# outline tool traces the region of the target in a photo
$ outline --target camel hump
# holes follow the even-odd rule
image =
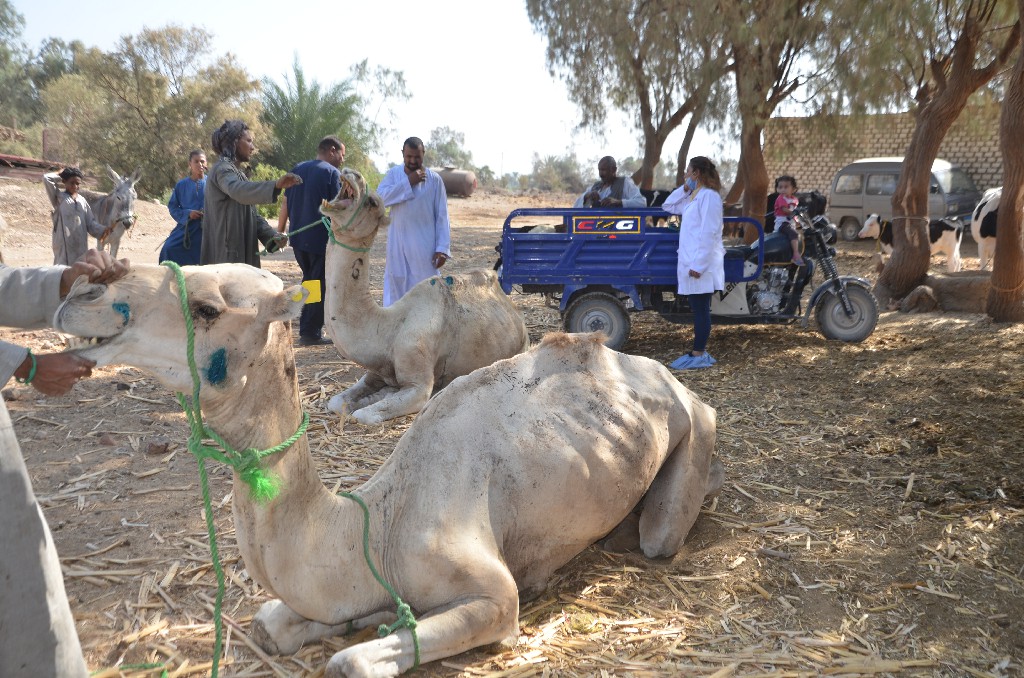
[[[600,332],[570,334],[562,332],[550,332],[543,337],[539,345],[540,347],[558,349],[567,349],[574,348],[581,352],[592,353],[603,349],[606,336]]]
[[[474,269],[464,272],[460,275],[469,285],[488,286],[497,282],[497,275],[493,270],[483,269]]]

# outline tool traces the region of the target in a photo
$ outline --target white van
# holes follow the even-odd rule
[[[831,221],[838,224],[840,237],[848,241],[856,239],[867,215],[877,213],[884,220],[892,220],[891,200],[896,188],[903,163],[903,157],[880,157],[857,160],[840,170],[834,178],[830,190],[828,212]],[[972,211],[982,196],[970,176],[960,168],[944,160],[936,159],[932,166],[929,203],[930,218],[957,217],[965,224],[969,224]]]

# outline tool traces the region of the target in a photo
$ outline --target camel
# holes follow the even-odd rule
[[[482,645],[517,642],[519,599],[538,595],[555,570],[620,524],[630,524],[643,553],[652,558],[674,556],[696,519],[703,499],[722,485],[721,465],[714,455],[716,414],[654,360],[615,352],[602,346],[602,335],[552,334],[532,350],[457,378],[430,400],[382,467],[367,482],[352,491],[369,509],[368,549],[379,572],[418,617],[415,639],[409,629],[353,645],[330,657],[326,676],[396,676],[416,662],[429,663]],[[289,448],[263,460],[267,470],[281,478],[281,494],[264,504],[251,499],[237,472],[232,505],[239,547],[248,572],[275,600],[264,604],[252,622],[252,637],[267,653],[292,654],[307,642],[395,619],[393,600],[372,575],[363,556],[363,511],[354,499],[332,495],[318,477],[305,434]],[[304,294],[298,287],[287,289],[271,274],[242,264],[184,267],[189,309],[195,324],[195,358],[201,382],[200,399],[208,425],[236,449],[273,447],[296,431],[302,416],[288,319],[299,314]],[[172,390],[191,391],[185,351],[186,337],[174,278],[166,268],[139,265],[124,278],[108,285],[76,284],[54,317],[60,331],[91,339],[79,353],[103,364],[123,363],[147,370]],[[629,520],[640,504],[640,521]]]
[[[142,168],[138,167],[131,176],[121,176],[108,165],[105,169],[114,186],[110,193],[104,194],[81,189],[82,196],[86,198],[98,222],[106,226],[106,233],[98,239],[97,249],[109,248],[111,256],[116,257],[122,237],[135,222],[134,206],[137,196],[135,185],[141,179]]]
[[[379,229],[389,223],[383,203],[356,171],[344,167],[341,174],[342,189],[334,201],[322,204],[321,213],[331,218],[333,238],[339,243],[327,245],[325,313],[327,332],[341,355],[365,368],[368,372],[347,390],[331,398],[327,407],[340,415],[347,411],[360,423],[373,424],[421,410],[433,391],[443,388],[455,378],[529,349],[529,336],[522,316],[501,288],[495,272],[479,270],[423,280],[393,305],[381,308],[370,293],[368,252]]]

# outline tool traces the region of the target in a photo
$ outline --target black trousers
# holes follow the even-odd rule
[[[299,332],[301,336],[313,338],[321,338],[324,321],[324,307],[323,300],[325,293],[325,266],[326,256],[325,251],[315,252],[293,249],[295,258],[302,272],[302,282],[317,280],[320,284],[321,301],[317,303],[306,303],[303,308],[299,323]]]

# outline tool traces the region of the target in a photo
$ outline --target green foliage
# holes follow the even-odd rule
[[[325,136],[336,135],[345,143],[347,152],[368,148],[372,136],[365,128],[361,114],[362,100],[356,92],[352,80],[345,80],[325,88],[315,81],[308,82],[296,58],[290,76],[285,76],[284,88],[267,78],[263,80],[263,108],[261,117],[272,133],[272,141],[266,154],[267,162],[282,167],[289,167],[315,156],[318,144]]]
[[[40,123],[36,123],[26,128],[21,128],[17,130],[22,138],[13,138],[6,140],[0,138],[0,153],[28,157],[39,157],[42,146],[42,135],[43,125]]]
[[[549,156],[542,158],[536,153],[533,157],[533,171],[527,187],[543,191],[566,192],[581,192],[588,185],[583,176],[583,171],[575,155]]]
[[[426,167],[453,167],[461,169],[474,169],[472,162],[472,154],[464,148],[465,138],[463,133],[457,132],[445,126],[433,129],[428,142],[425,144],[424,163]]]
[[[546,37],[548,43],[547,60],[553,72],[557,68],[580,112],[581,126],[602,130],[610,108],[626,112],[644,138],[644,170],[647,174],[658,164],[667,138],[689,115],[714,120],[724,117],[730,108],[721,101],[722,81],[729,69],[729,58],[721,43],[718,11],[709,11],[707,4],[674,0],[612,0],[600,4],[584,0],[527,0],[527,12],[536,29]]]
[[[123,36],[111,53],[92,48],[75,53],[77,73],[65,74],[50,83],[42,93],[48,124],[60,131],[63,157],[78,160],[85,169],[101,175],[104,163],[123,174],[141,166],[143,174],[138,189],[143,196],[159,196],[183,174],[188,152],[194,148],[209,148],[211,134],[226,118],[245,118],[259,141],[261,129],[255,120],[259,102],[253,98],[258,86],[230,55],[211,59],[212,36],[205,29],[172,25],[157,29],[145,29],[135,36]]]
[[[276,181],[287,172],[268,163],[259,162],[252,167],[248,174],[250,181]],[[276,220],[279,214],[282,191],[278,196],[278,200],[274,203],[257,205],[257,212],[276,226]]]

